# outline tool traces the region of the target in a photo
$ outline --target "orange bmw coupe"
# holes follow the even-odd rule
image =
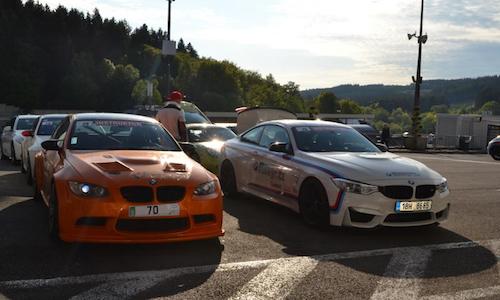
[[[71,115],[64,119],[49,140],[42,143],[43,150],[35,156],[35,198],[43,200],[48,207],[49,234],[52,238],[70,242],[145,243],[180,241],[215,238],[222,235],[222,194],[218,178],[188,157],[161,124],[148,117],[120,114],[91,113]]]

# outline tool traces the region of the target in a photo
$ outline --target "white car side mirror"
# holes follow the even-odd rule
[[[3,132],[8,132],[12,131],[12,127],[10,126],[6,126],[3,128]]]

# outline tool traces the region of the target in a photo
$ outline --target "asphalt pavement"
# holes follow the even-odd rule
[[[437,227],[405,228],[381,228],[373,230],[338,228],[320,230],[306,226],[298,215],[285,208],[248,196],[225,199],[224,227],[227,234],[218,240],[155,245],[54,244],[47,237],[47,212],[45,207],[32,199],[32,188],[26,185],[24,175],[19,172],[19,167],[2,160],[0,165],[0,298],[17,299],[135,299],[167,297],[177,299],[457,299],[500,299],[500,167],[500,163],[483,154],[402,154],[421,161],[447,177],[450,187],[452,204],[449,220]]]

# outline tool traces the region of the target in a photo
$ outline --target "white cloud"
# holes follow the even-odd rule
[[[408,41],[405,34],[415,32],[419,24],[420,1],[410,0],[361,0],[349,1],[327,0],[304,1],[298,0],[255,0],[250,4],[246,1],[216,0],[211,1],[195,0],[173,2],[173,22],[172,35],[175,40],[181,37],[193,43],[200,54],[220,59],[228,59],[246,68],[266,74],[271,73],[281,82],[292,80],[307,88],[346,83],[408,83],[415,70],[417,47],[415,40]],[[500,7],[497,0],[433,0],[426,2],[424,29],[429,35],[429,41],[424,47],[424,74],[427,69],[436,70],[441,62],[449,64],[460,51],[482,51],[470,46],[479,43],[500,43]],[[127,20],[131,26],[136,27],[144,23],[155,28],[166,27],[166,1],[162,0],[58,0],[41,1],[55,7],[62,1],[64,5],[90,11],[97,6],[103,16]],[[483,66],[484,74],[498,72],[482,63],[481,53],[477,53],[476,64]],[[438,72],[439,76],[447,77],[446,72]],[[467,76],[465,68],[462,76]]]

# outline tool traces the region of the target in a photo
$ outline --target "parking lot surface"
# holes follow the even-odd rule
[[[19,167],[4,161],[0,161],[0,298],[19,299],[121,299],[125,298],[230,299],[370,299],[500,299],[500,168],[500,164],[485,154],[403,154],[426,164],[446,177],[450,185],[452,205],[449,220],[440,226],[416,228],[379,228],[375,230],[359,230],[344,228],[317,229],[306,226],[296,214],[285,208],[248,196],[225,199],[224,227],[226,235],[218,240],[156,245],[57,244],[48,240],[46,207],[32,199],[32,189],[25,184],[24,175],[18,171]]]

